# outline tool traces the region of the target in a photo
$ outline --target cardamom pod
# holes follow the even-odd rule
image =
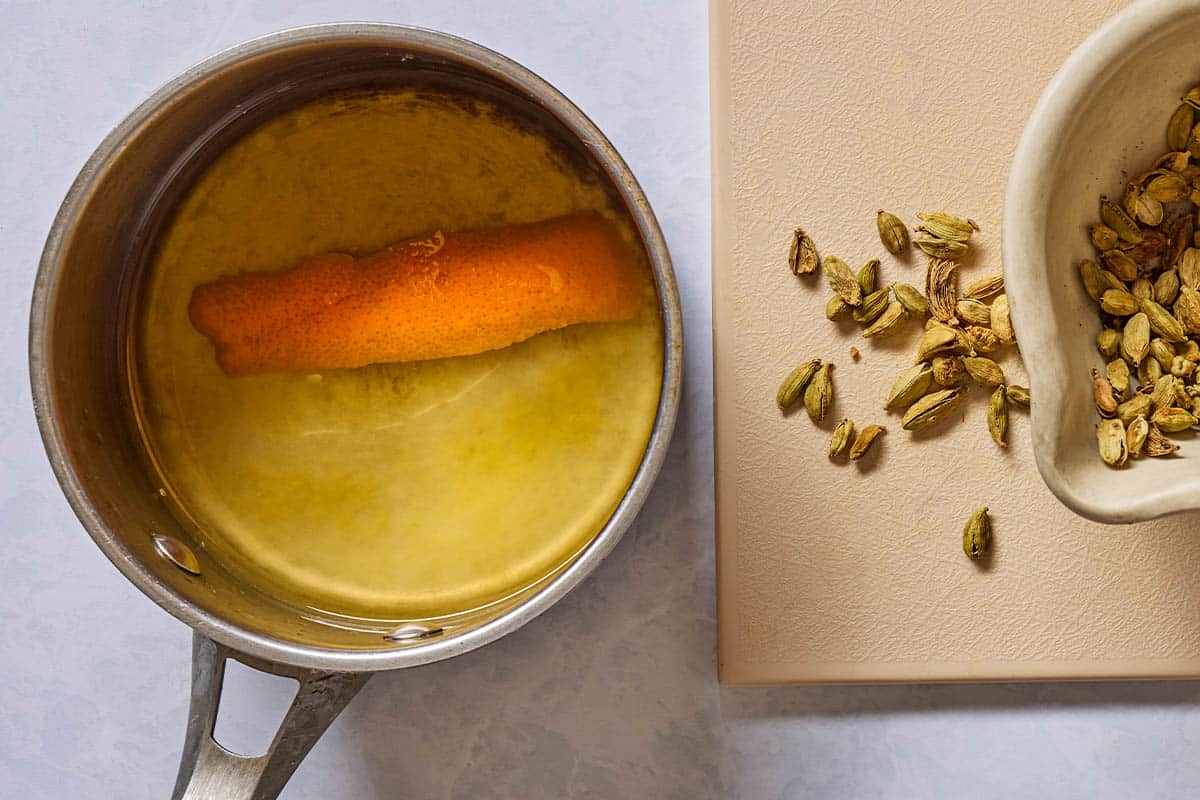
[[[1176,356],[1174,348],[1171,344],[1160,338],[1153,338],[1150,344],[1149,356],[1156,360],[1165,371],[1169,370]]]
[[[1142,193],[1137,196],[1134,207],[1134,216],[1137,221],[1152,227],[1160,225],[1164,217],[1164,209],[1162,203],[1148,194]]]
[[[1172,361],[1170,368],[1171,375],[1181,378],[1190,377],[1195,371],[1197,363],[1182,356],[1176,356]]]
[[[1123,281],[1129,282],[1135,280],[1138,275],[1138,265],[1129,255],[1118,249],[1112,249],[1101,254],[1101,260],[1105,267],[1117,277]]]
[[[1134,244],[1140,244],[1143,240],[1143,235],[1137,224],[1126,211],[1103,196],[1101,202],[1101,218],[1108,227],[1117,232],[1120,239]]]
[[[1110,328],[1106,328],[1101,331],[1097,338],[1097,347],[1100,353],[1106,358],[1110,359],[1118,353],[1121,340],[1121,332]]]
[[[1185,332],[1190,335],[1200,335],[1200,293],[1194,288],[1185,285],[1181,287],[1173,308],[1176,317],[1183,327]]]
[[[1181,252],[1177,268],[1180,283],[1193,289],[1200,289],[1200,249],[1193,247],[1188,247]]]
[[[1107,270],[1101,269],[1100,274],[1106,287],[1123,291],[1128,291],[1128,286],[1116,276]]]
[[[1154,282],[1154,300],[1164,306],[1171,305],[1175,301],[1181,284],[1178,271],[1173,269],[1161,272]]]
[[[833,389],[831,375],[832,363],[827,362],[822,364],[807,386],[804,392],[804,404],[811,419],[815,422],[823,420],[828,411],[832,399]]]
[[[856,275],[856,279],[860,286],[861,292],[864,297],[876,291],[876,286],[880,261],[878,258],[871,258],[860,269]]]
[[[1162,431],[1167,433],[1180,432],[1188,429],[1197,424],[1197,418],[1188,411],[1177,407],[1158,408],[1149,419]]]
[[[865,338],[884,337],[894,334],[900,330],[906,318],[906,313],[902,305],[896,301],[892,301],[878,318],[862,332]]]
[[[823,266],[830,288],[844,300],[847,305],[857,307],[862,303],[862,291],[855,275],[844,261],[834,256],[825,256]]]
[[[1080,260],[1078,267],[1085,289],[1092,300],[1098,303],[1106,289],[1110,288],[1102,276],[1100,268],[1092,261],[1088,259]]]
[[[832,321],[840,318],[846,314],[851,308],[840,295],[834,294],[826,304],[825,314],[827,318]]]
[[[1096,430],[1097,440],[1100,454],[1103,461],[1110,466],[1121,466],[1125,464],[1127,457],[1127,446],[1124,426],[1120,419],[1106,419],[1101,421]]]
[[[944,212],[921,212],[916,215],[923,223],[916,230],[924,232],[937,239],[961,242],[965,242],[970,239],[973,233],[979,229],[977,224],[972,220],[964,219],[955,215]]]
[[[983,300],[1004,291],[1004,282],[1002,274],[995,274],[977,280],[968,285],[963,293],[963,297],[968,299]]]
[[[820,359],[813,359],[797,366],[785,378],[777,393],[776,401],[779,408],[785,410],[791,407],[800,398],[802,393],[822,363]]]
[[[933,355],[947,352],[955,347],[957,339],[955,330],[946,325],[939,325],[938,327],[927,329],[918,343],[916,362],[928,361]]]
[[[1200,344],[1193,340],[1189,340],[1183,343],[1180,348],[1177,348],[1177,354],[1194,361],[1200,362]]]
[[[852,318],[861,324],[869,324],[879,317],[888,306],[890,290],[886,288],[871,293],[864,296],[861,305],[852,311]]]
[[[877,228],[882,243],[887,250],[894,255],[898,255],[907,247],[909,240],[907,229],[900,219],[894,215],[881,209],[877,211]]]
[[[1114,391],[1115,397],[1119,400],[1123,400],[1130,389],[1131,374],[1128,364],[1124,359],[1115,358],[1106,365],[1106,375]]]
[[[1139,301],[1154,300],[1154,291],[1153,286],[1150,281],[1145,278],[1139,277],[1133,281],[1130,291]]]
[[[1200,109],[1200,85],[1189,90],[1180,100],[1196,109]]]
[[[1099,251],[1111,249],[1116,246],[1118,239],[1117,233],[1112,229],[1101,223],[1096,223],[1090,226],[1089,231],[1090,237],[1094,247]]]
[[[1012,323],[1009,308],[1009,302],[1006,294],[1001,294],[993,300],[990,311],[991,317],[991,328],[1002,343],[1007,344],[1014,344],[1016,340],[1015,333]]]
[[[1150,336],[1150,324],[1147,315],[1143,312],[1138,312],[1129,318],[1125,325],[1122,337],[1121,346],[1122,353],[1132,366],[1138,366],[1148,353]]]
[[[1186,149],[1194,123],[1194,117],[1195,109],[1189,103],[1182,103],[1171,116],[1168,124],[1166,138],[1168,150],[1175,151],[1181,151]]]
[[[1182,323],[1162,306],[1152,300],[1141,300],[1141,310],[1146,314],[1151,329],[1166,341],[1173,342],[1182,342],[1186,338]]]
[[[1004,386],[998,386],[992,394],[989,403],[987,415],[987,425],[992,438],[999,447],[1007,447],[1006,439],[1008,428],[1007,398]]]
[[[1179,445],[1165,436],[1156,425],[1150,424],[1145,440],[1144,451],[1146,456],[1153,457],[1161,457],[1174,455],[1179,449]]]
[[[960,330],[969,341],[970,346],[963,349],[964,354],[989,353],[996,351],[1002,344],[999,334],[995,330],[981,326],[969,325]]]
[[[985,332],[993,337],[995,335],[988,329],[977,326],[969,326],[973,334],[962,328],[951,328],[955,336],[955,341],[954,352],[960,355],[964,355],[975,356],[977,351],[976,342],[977,336],[982,336],[981,332]],[[984,342],[982,346],[986,346],[991,343]]]
[[[1172,376],[1168,374],[1160,377],[1154,384],[1150,393],[1151,408],[1155,410],[1170,407],[1175,401],[1175,387],[1176,379]]]
[[[893,385],[884,406],[886,410],[906,408],[926,393],[930,386],[932,379],[932,371],[929,365],[925,363],[920,363],[905,371],[896,381]]]
[[[789,267],[794,275],[811,274],[816,270],[819,264],[818,255],[813,241],[800,227],[794,228],[788,259]]]
[[[1101,308],[1107,313],[1117,316],[1129,316],[1137,312],[1139,308],[1139,301],[1130,292],[1114,289],[1104,291],[1100,301]]]
[[[911,285],[900,283],[894,283],[891,288],[896,298],[910,315],[920,318],[928,315],[929,311],[928,302],[923,294]]]
[[[956,304],[956,315],[965,323],[987,327],[991,326],[991,309],[987,304],[981,301],[972,299],[961,299]]]
[[[926,294],[932,316],[943,322],[950,322],[956,319],[957,287],[957,273],[958,265],[955,261],[941,258],[931,258],[928,263],[926,275]]]
[[[887,431],[883,426],[876,424],[872,424],[865,427],[858,435],[850,449],[850,460],[859,460],[864,456],[876,438]]]
[[[1144,195],[1152,198],[1160,203],[1167,204],[1179,201],[1188,193],[1189,187],[1187,182],[1177,174],[1168,172],[1158,175],[1149,181],[1145,186]]]
[[[985,386],[997,386],[1005,383],[1004,373],[998,364],[991,359],[984,357],[964,357],[962,361],[967,372],[975,382]]]
[[[961,357],[950,355],[952,356],[935,356],[932,360],[932,369],[933,381],[943,387],[960,386],[966,373]]]
[[[1093,368],[1092,374],[1094,403],[1101,416],[1107,418],[1113,417],[1118,413],[1118,403],[1112,385],[1108,379],[1100,375],[1097,370]]]
[[[1138,382],[1143,387],[1149,387],[1156,383],[1159,378],[1163,375],[1164,371],[1156,359],[1146,358],[1137,367]]]
[[[972,514],[963,529],[962,544],[964,553],[971,559],[978,559],[986,555],[989,550],[992,532],[990,519],[988,515],[989,508],[985,506]]]
[[[1116,413],[1117,418],[1121,420],[1123,424],[1128,424],[1139,415],[1148,416],[1151,414],[1151,402],[1149,394],[1139,393],[1135,394],[1128,400],[1118,405]]]
[[[1144,416],[1140,415],[1133,419],[1126,429],[1126,444],[1127,456],[1133,458],[1139,457],[1141,453],[1149,431],[1149,424]]]
[[[829,455],[830,459],[839,457],[844,454],[850,444],[854,434],[854,424],[849,418],[843,418],[835,428],[832,434],[829,450]]]
[[[915,240],[914,244],[930,257],[941,259],[957,260],[968,252],[968,245],[964,242],[934,238],[921,238]]]
[[[1006,396],[1009,402],[1019,405],[1026,408],[1030,407],[1030,393],[1029,388],[1010,384],[1006,386]]]
[[[923,396],[912,404],[903,416],[901,425],[903,429],[911,431],[918,431],[931,426],[944,419],[959,405],[963,395],[963,389],[954,388],[936,392]]]

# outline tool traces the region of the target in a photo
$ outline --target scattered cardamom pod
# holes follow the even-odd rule
[[[988,429],[995,443],[1002,448],[1007,447],[1008,416],[1006,391],[1004,386],[998,386],[990,397],[987,415],[987,423]]]
[[[991,315],[991,328],[995,333],[1002,344],[1016,344],[1016,338],[1010,315],[1008,298],[1006,294],[1001,294],[993,300],[990,311]]]
[[[961,242],[965,242],[969,240],[974,232],[979,230],[978,225],[972,220],[966,219],[944,212],[921,212],[916,215],[923,223],[916,229],[937,239]]]
[[[896,298],[910,315],[919,318],[926,316],[929,312],[928,302],[924,295],[914,287],[907,284],[895,283],[891,288]]]
[[[856,275],[856,279],[860,286],[861,292],[864,297],[876,291],[876,286],[880,261],[878,258],[871,258],[860,269]]]
[[[932,369],[933,381],[939,385],[948,388],[961,385],[966,373],[961,357],[950,355],[946,356],[935,356],[932,360]]]
[[[936,392],[923,396],[912,404],[903,416],[901,425],[904,430],[917,431],[927,428],[948,417],[953,410],[957,408],[963,396],[963,389],[955,388]]]
[[[825,313],[828,320],[833,321],[844,316],[851,308],[840,295],[834,294],[827,303]]]
[[[813,359],[797,366],[785,378],[777,393],[776,402],[780,409],[785,410],[789,408],[799,400],[804,390],[821,365],[821,359]]]
[[[998,333],[994,330],[983,326],[968,325],[961,329],[961,334],[968,340],[969,346],[962,348],[964,354],[985,353],[990,353],[998,350],[1003,343]]]
[[[832,400],[833,388],[831,376],[832,363],[825,362],[821,365],[816,373],[809,382],[804,392],[804,404],[811,419],[815,422],[823,421]]]
[[[1101,201],[1101,218],[1106,225],[1117,233],[1120,239],[1135,244],[1143,242],[1143,235],[1137,224],[1126,211],[1102,196]]]
[[[1101,416],[1107,418],[1115,416],[1118,410],[1118,403],[1114,394],[1113,387],[1108,379],[1100,375],[1098,371],[1093,368],[1092,373],[1094,402]]]
[[[892,301],[878,318],[865,329],[862,335],[867,338],[889,336],[899,331],[906,318],[906,313],[902,305],[896,301]]]
[[[1161,338],[1154,338],[1150,343],[1149,355],[1157,361],[1164,371],[1169,370],[1176,356],[1176,351],[1172,344]]]
[[[1180,283],[1193,289],[1200,289],[1200,249],[1193,247],[1188,247],[1182,251],[1179,260],[1177,270]]]
[[[886,410],[906,408],[928,392],[932,379],[932,370],[927,363],[922,362],[906,370],[893,385],[884,406]]]
[[[1017,385],[1010,384],[1006,386],[1006,396],[1009,402],[1019,405],[1026,408],[1030,407],[1030,393],[1028,388]]]
[[[1093,301],[1100,302],[1103,293],[1110,287],[1102,276],[1100,268],[1092,261],[1088,259],[1084,259],[1079,262],[1078,268],[1086,291]]]
[[[882,243],[887,250],[894,255],[898,255],[907,247],[909,240],[907,229],[898,217],[881,209],[877,211],[877,228]]]
[[[942,325],[935,328],[927,329],[919,341],[916,362],[928,361],[933,355],[944,353],[955,348],[957,340],[955,329]]]
[[[1200,335],[1200,293],[1194,288],[1185,285],[1181,287],[1174,305],[1174,313],[1188,335]]]
[[[1130,282],[1135,280],[1138,275],[1138,267],[1136,262],[1128,255],[1119,249],[1112,249],[1101,254],[1101,259],[1105,267],[1117,277],[1123,281]]]
[[[1182,199],[1188,192],[1189,187],[1187,182],[1177,174],[1168,172],[1157,175],[1145,185],[1144,196],[1150,197],[1162,204],[1174,203]]]
[[[788,258],[789,267],[794,275],[812,274],[819,265],[818,255],[813,240],[798,226],[794,230]]]
[[[929,256],[934,258],[954,260],[960,258],[966,254],[969,248],[965,242],[932,238],[919,238],[913,243]]]
[[[972,514],[963,529],[962,544],[964,553],[971,559],[978,559],[986,555],[989,550],[992,532],[990,519],[988,515],[989,508],[985,506]]]
[[[953,260],[941,258],[931,258],[928,263],[926,275],[926,294],[931,315],[936,319],[943,322],[951,322],[956,319],[957,289],[957,270],[959,265]]]
[[[1123,400],[1129,391],[1131,380],[1131,374],[1128,364],[1124,359],[1115,358],[1106,365],[1106,376],[1113,389],[1115,396],[1118,400]]]
[[[1136,458],[1140,456],[1149,431],[1149,424],[1144,416],[1140,415],[1133,419],[1126,429],[1126,445],[1127,457]]]
[[[1196,362],[1181,356],[1176,356],[1172,361],[1170,368],[1170,374],[1178,378],[1184,378],[1189,377],[1195,372]]]
[[[864,456],[876,438],[887,431],[883,426],[876,424],[872,424],[866,426],[858,435],[850,449],[850,460],[859,460]]]
[[[1168,374],[1160,377],[1155,383],[1150,393],[1151,407],[1154,410],[1170,407],[1175,401],[1175,378]]]
[[[967,372],[975,382],[985,386],[997,386],[1005,383],[1005,376],[999,365],[990,358],[978,357],[964,357],[962,361]]]
[[[849,418],[843,418],[835,428],[832,434],[829,450],[829,455],[830,459],[839,457],[845,453],[850,444],[854,434],[854,424]]]
[[[823,263],[823,267],[830,287],[848,306],[857,307],[862,303],[862,291],[855,275],[844,261],[834,256],[826,256]]]
[[[1171,342],[1182,342],[1186,338],[1183,327],[1180,321],[1163,307],[1152,300],[1141,300],[1141,309],[1146,314],[1151,329],[1165,340]]]
[[[987,327],[991,327],[991,309],[987,304],[981,301],[972,299],[961,299],[956,302],[956,315],[965,323]]]
[[[1130,288],[1130,293],[1134,295],[1139,301],[1152,301],[1154,298],[1154,292],[1153,285],[1146,279],[1140,277],[1134,280]]]
[[[1130,292],[1114,289],[1109,289],[1103,292],[1100,302],[1101,308],[1106,312],[1115,316],[1129,316],[1137,312],[1139,308],[1139,301]]]
[[[1096,428],[1098,446],[1101,458],[1107,464],[1111,466],[1122,466],[1127,460],[1127,446],[1124,426],[1120,419],[1103,419]]]
[[[1154,282],[1154,300],[1161,305],[1166,306],[1173,304],[1177,296],[1181,284],[1178,271],[1173,269],[1161,273]]]
[[[963,297],[969,299],[984,300],[1004,291],[1004,282],[1002,274],[995,274],[977,280],[968,285],[963,292]]]
[[[1182,103],[1172,115],[1168,123],[1166,139],[1168,150],[1175,151],[1181,151],[1187,148],[1194,122],[1194,107],[1187,103]]]
[[[1137,368],[1138,382],[1143,387],[1150,387],[1154,385],[1163,374],[1164,372],[1157,360],[1148,358],[1140,363]]]
[[[976,344],[976,336],[959,327],[951,328],[955,336],[955,341],[954,352],[960,355],[969,356],[975,356],[977,351]],[[989,330],[978,326],[970,326],[971,330],[976,332]]]
[[[886,288],[871,293],[864,296],[861,305],[852,310],[852,317],[855,321],[865,325],[875,321],[887,308],[889,301],[890,290]]]
[[[1145,440],[1144,453],[1150,457],[1161,457],[1174,455],[1179,450],[1179,446],[1163,434],[1156,425],[1150,424]]]

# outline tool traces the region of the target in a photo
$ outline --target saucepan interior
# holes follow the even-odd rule
[[[49,237],[37,279],[31,321],[30,362],[37,415],[51,463],[72,506],[93,538],[122,572],[157,603],[199,631],[249,655],[306,667],[341,670],[376,670],[426,663],[473,649],[525,623],[579,582],[614,545],[642,503],[664,456],[678,401],[681,332],[677,293],[666,247],[647,201],[627,167],[595,126],[549,85],[517,65],[481,47],[443,34],[391,25],[344,24],[297,29],[247,43],[198,65],[156,93],[113,131],[85,166],[63,205]],[[395,620],[349,624],[279,602],[229,572],[203,550],[163,502],[131,418],[126,349],[131,305],[156,238],[189,183],[230,143],[272,115],[334,91],[392,86],[445,89],[486,99],[553,139],[580,168],[593,172],[634,220],[654,271],[664,329],[663,388],[653,432],[635,478],[609,522],[576,558],[513,597],[430,628],[395,632]],[[164,536],[187,547],[197,558],[198,575],[180,568],[161,553]]]

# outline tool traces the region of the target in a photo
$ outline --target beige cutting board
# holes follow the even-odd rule
[[[1015,414],[1008,451],[993,446],[984,424],[985,392],[976,391],[960,417],[933,435],[913,437],[880,408],[888,387],[910,361],[919,327],[881,346],[861,339],[853,328],[824,320],[825,281],[793,278],[785,262],[791,228],[802,224],[823,254],[837,254],[856,267],[871,256],[883,256],[882,279],[922,285],[924,260],[888,258],[875,235],[874,212],[882,206],[909,220],[918,209],[945,209],[971,216],[983,226],[963,280],[1000,270],[1000,219],[1008,165],[1026,118],[1045,84],[1072,47],[1121,6],[1120,2],[827,2],[716,0],[711,9],[715,185],[714,296],[720,675],[727,684],[1182,677],[1200,676],[1200,517],[1187,516],[1129,527],[1105,527],[1074,516],[1047,491],[1035,469],[1025,414]],[[803,413],[783,417],[772,400],[789,368],[812,356],[835,361],[835,405],[825,422],[815,427]],[[831,463],[825,455],[832,426],[844,416],[889,427],[875,454],[861,464]],[[962,524],[974,507],[990,505],[995,533],[990,569],[979,569],[960,550]],[[1001,362],[1015,383],[1024,381],[1015,352]],[[863,352],[857,364],[847,353],[853,343]]]

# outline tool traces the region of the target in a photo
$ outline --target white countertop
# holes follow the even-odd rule
[[[156,87],[202,57],[255,35],[306,23],[362,18],[409,23],[464,35],[521,61],[569,95],[613,140],[647,190],[672,249],[686,317],[686,392],[669,460],[641,517],[606,563],[567,599],[519,632],[458,660],[375,677],[315,748],[282,796],[286,798],[819,798],[1186,797],[1200,784],[1200,685],[1180,683],[718,689],[715,666],[711,413],[707,31],[703,2],[272,2],[47,2],[0,0],[0,237],[5,291],[0,296],[0,566],[0,798],[164,798],[170,793],[182,741],[188,693],[190,634],[123,579],[82,531],[53,480],[33,421],[25,356],[29,293],[45,233],[69,183],[106,131]],[[269,679],[238,673],[228,691],[231,744],[270,726],[255,715],[279,704],[283,687]]]

